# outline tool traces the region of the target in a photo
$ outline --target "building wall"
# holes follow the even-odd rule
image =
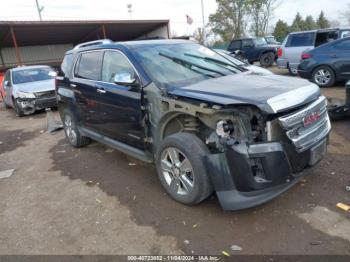
[[[73,48],[73,44],[65,44],[61,45],[51,45],[29,46],[19,47],[20,52],[23,65],[42,64],[58,62],[61,62],[64,56],[65,52]],[[15,48],[11,47],[12,48],[2,48],[1,51],[0,63],[0,67],[6,68],[16,66],[17,62]]]
[[[141,38],[139,39],[146,38],[159,37],[168,39],[169,37],[169,30],[168,25],[165,25],[161,27],[144,35],[138,38]]]

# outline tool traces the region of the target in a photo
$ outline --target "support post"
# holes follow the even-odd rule
[[[104,39],[107,39],[106,29],[104,23],[102,26],[102,31]]]
[[[16,56],[17,60],[17,64],[20,65],[22,65],[22,61],[20,51],[18,47],[17,41],[13,27],[11,25],[10,29],[12,37],[13,42],[15,49]]]

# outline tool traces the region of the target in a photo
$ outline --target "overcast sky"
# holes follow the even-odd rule
[[[129,19],[129,14],[127,10],[127,4],[131,3],[133,7],[132,19],[170,19],[171,23],[171,30],[176,31],[179,35],[191,32],[197,27],[202,26],[201,9],[201,0],[39,0],[40,4],[45,7],[42,15],[44,20],[54,20],[71,19],[75,20],[96,19],[113,19],[120,20]],[[310,14],[316,17],[322,9],[330,20],[337,20],[343,24],[344,23],[340,16],[340,12],[345,9],[350,2],[350,0],[280,0],[282,2],[276,11],[273,19],[270,24],[274,24],[277,19],[282,19],[290,23],[293,19],[296,13],[299,12],[304,16]],[[9,0],[1,4],[0,20],[37,20],[38,17],[36,9],[35,0]],[[204,0],[205,10],[205,18],[207,22],[209,14],[214,13],[216,9],[216,0]],[[186,14],[190,15],[194,20],[193,26],[187,26],[186,21]]]

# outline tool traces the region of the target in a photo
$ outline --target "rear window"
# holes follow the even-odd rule
[[[79,64],[78,64],[76,69],[75,70],[75,77],[92,80],[100,80],[102,61],[102,54],[104,54],[100,51],[92,51],[94,52],[90,52],[82,53],[79,60]]]
[[[315,33],[301,33],[299,34],[294,34],[290,35],[286,44],[286,47],[296,47],[309,46],[313,46],[314,44],[314,39]]]
[[[232,41],[229,47],[230,50],[236,50],[241,48],[241,41]]]

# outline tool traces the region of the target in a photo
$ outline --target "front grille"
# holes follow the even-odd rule
[[[306,107],[298,111],[288,115],[279,118],[279,122],[282,127],[285,131],[288,138],[292,141],[298,152],[302,152],[310,148],[326,136],[327,136],[331,128],[329,117],[327,111],[327,102],[325,97],[321,96],[320,98]],[[313,120],[314,121],[308,124],[309,125],[304,125],[304,119],[315,113],[317,114],[318,118]]]
[[[51,91],[39,92],[35,93],[36,98],[40,99],[49,98],[55,97],[55,91],[53,90]]]

